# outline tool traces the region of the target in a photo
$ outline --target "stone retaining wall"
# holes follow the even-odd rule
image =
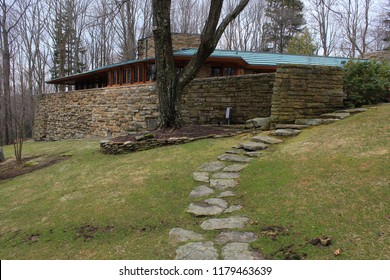
[[[63,93],[45,95],[40,98],[36,109],[33,132],[34,139],[41,140],[41,139],[52,140],[75,138],[102,138],[111,136],[115,137],[130,131],[134,131],[140,129],[147,129],[146,124],[148,119],[152,119],[158,117],[157,106],[157,98],[154,85],[139,85],[137,86],[127,86],[75,91]]]
[[[291,65],[278,65],[273,91],[271,114],[271,124],[282,123],[294,123],[296,119],[309,118],[315,117],[325,113],[334,111],[343,107],[343,101],[344,97],[343,88],[343,77],[342,68],[337,67],[321,66]]]
[[[187,86],[182,97],[182,112],[184,120],[188,123],[201,124],[212,124],[225,123],[225,111],[227,107],[233,107],[232,123],[243,123],[247,120],[257,117],[271,117],[273,123],[292,123],[297,119],[317,116],[341,108],[343,104],[343,93],[342,70],[336,67],[302,66],[298,65],[283,65],[278,67],[277,74],[262,74],[196,79]],[[158,100],[154,84],[143,84],[139,85],[103,88],[45,95],[40,98],[36,109],[33,132],[34,140],[54,140],[74,138],[108,138],[127,134],[132,131],[152,129],[158,116]]]
[[[41,140],[54,140],[74,138],[103,138],[124,135],[131,131],[152,129],[158,116],[157,106],[158,100],[154,84],[147,84],[76,91],[46,95],[42,96],[38,103],[35,116],[33,135],[34,139]],[[196,79],[190,83],[183,94],[183,102],[182,107],[184,120],[189,123],[204,124],[217,123],[225,121],[224,116],[226,107],[233,107],[233,121],[241,123],[247,119],[260,115],[269,115],[271,102],[273,74],[259,74],[257,75],[222,77],[203,79]]]
[[[227,107],[232,107],[232,123],[245,123],[246,120],[257,117],[269,117],[271,112],[271,107],[272,91],[275,74],[256,74],[254,75],[235,76],[201,79],[196,79],[187,86],[183,94],[182,113],[184,120],[189,123],[202,124],[211,124],[226,123],[225,116],[225,111]]]

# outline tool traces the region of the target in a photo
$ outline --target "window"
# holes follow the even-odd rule
[[[123,69],[122,72],[122,84],[125,84],[127,82],[126,79],[126,69]]]
[[[226,67],[224,68],[223,69],[223,76],[230,76],[235,75],[235,68],[231,67]]]
[[[143,66],[139,66],[139,82],[144,82],[144,68]]]
[[[112,83],[113,84],[118,84],[119,82],[118,70],[114,70],[113,73],[112,78],[113,76]]]
[[[126,83],[132,83],[132,80],[131,73],[132,75],[131,68],[127,68],[126,71],[126,80],[125,78]]]
[[[134,78],[133,82],[139,82],[138,67],[134,67]]]
[[[222,68],[220,67],[212,67],[211,72],[212,70],[211,76],[222,76]]]
[[[156,81],[156,65],[154,64],[148,64],[146,68],[146,81]]]

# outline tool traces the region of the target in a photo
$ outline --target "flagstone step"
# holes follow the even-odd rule
[[[260,135],[262,134],[255,136],[251,138],[252,141],[259,142],[267,144],[278,144],[283,142],[283,140],[272,137],[265,135]]]

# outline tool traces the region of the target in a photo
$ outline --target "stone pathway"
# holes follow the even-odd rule
[[[193,174],[193,179],[201,184],[190,192],[189,196],[192,200],[186,211],[199,220],[200,227],[196,232],[174,227],[169,234],[170,243],[179,246],[176,250],[176,260],[215,260],[219,259],[230,260],[253,260],[264,259],[260,253],[252,250],[249,244],[257,240],[257,234],[245,231],[245,227],[250,218],[238,215],[243,206],[229,203],[229,198],[236,196],[236,191],[239,191],[239,185],[240,171],[244,170],[253,159],[261,155],[261,151],[272,145],[282,143],[281,137],[292,137],[298,135],[304,128],[317,125],[331,123],[345,118],[350,115],[366,111],[366,109],[349,109],[321,115],[320,118],[296,120],[295,124],[278,124],[269,136],[262,133],[255,136],[248,141],[242,142],[218,157],[216,161],[203,163]]]
[[[186,211],[198,219],[203,219],[199,222],[201,227],[196,232],[179,228],[175,228],[170,231],[169,236],[170,243],[179,246],[176,250],[176,259],[183,260],[203,260],[207,259],[214,260],[218,259],[233,260],[250,260],[263,259],[262,255],[250,248],[249,243],[257,240],[256,234],[252,232],[246,232],[245,227],[250,218],[237,215],[243,206],[229,203],[229,198],[236,196],[236,189],[239,185],[240,171],[244,170],[253,159],[253,157],[260,156],[262,150],[267,149],[269,145],[277,144],[283,142],[283,140],[262,134],[253,137],[248,141],[242,142],[218,157],[216,161],[207,162],[201,165],[193,174],[193,179],[201,184],[189,193],[189,197],[193,200],[188,207]],[[213,233],[205,235],[206,232]]]

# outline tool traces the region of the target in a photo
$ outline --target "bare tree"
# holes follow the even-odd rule
[[[171,16],[172,24],[172,31],[182,33],[197,33],[199,29],[198,17],[193,15],[197,15],[199,3],[203,1],[189,0],[174,0],[172,6]]]
[[[265,20],[265,16],[266,0],[253,0],[248,3],[246,8],[239,14],[236,20],[231,22],[227,28],[223,36],[223,41],[221,44],[224,49],[250,51],[259,51],[264,48],[264,35],[263,31]],[[234,0],[229,0],[227,3],[227,9],[232,10],[236,4]]]
[[[151,1],[153,0],[142,0],[140,4],[141,13],[140,14],[140,20],[141,24],[139,24],[139,38],[144,38],[152,34],[152,6]]]
[[[131,60],[136,58],[136,49],[137,45],[136,38],[136,27],[139,5],[138,1],[123,0],[115,4],[116,11],[112,12],[119,15],[115,17],[115,26],[114,30],[116,31],[119,42],[119,55],[122,60]]]
[[[348,0],[341,3],[341,6],[339,14],[340,19],[343,24],[344,32],[346,40],[343,44],[347,46],[343,49],[347,49],[351,57],[356,57],[359,55],[361,58],[365,54],[370,43],[368,35],[369,29],[372,22],[371,14],[373,5],[373,0]]]
[[[0,26],[2,53],[1,51],[2,59],[2,87],[4,99],[4,113],[3,117],[4,121],[4,139],[6,144],[11,144],[13,140],[12,133],[11,91],[11,86],[10,82],[11,76],[11,58],[10,41],[10,37],[18,24],[25,13],[29,6],[31,1],[25,3],[15,0],[8,4],[6,0],[1,0],[0,4],[1,6],[1,13]]]
[[[88,27],[87,31],[88,35],[87,43],[89,52],[88,53],[89,59],[89,63],[92,69],[100,67],[114,62],[114,35],[115,34],[113,21],[111,13],[111,9],[108,1],[102,0],[98,0],[95,4],[90,11]]]
[[[312,21],[310,27],[318,34],[320,41],[321,47],[323,52],[323,56],[329,56],[333,52],[336,47],[337,43],[339,26],[337,25],[335,9],[337,4],[337,0],[309,0],[308,3],[308,9],[307,9]]]
[[[201,42],[196,54],[183,70],[177,73],[174,63],[172,47],[170,14],[171,4],[171,0],[152,0],[154,29],[153,31],[156,49],[157,83],[157,92],[159,99],[159,126],[176,128],[182,126],[182,120],[180,110],[181,95],[184,88],[195,76],[205,61],[215,49],[223,33],[230,22],[235,19],[244,8],[248,4],[249,0],[241,0],[237,5],[234,10],[225,17],[220,22],[220,18],[222,10],[223,0],[217,0],[211,1],[208,17],[201,34]]]

